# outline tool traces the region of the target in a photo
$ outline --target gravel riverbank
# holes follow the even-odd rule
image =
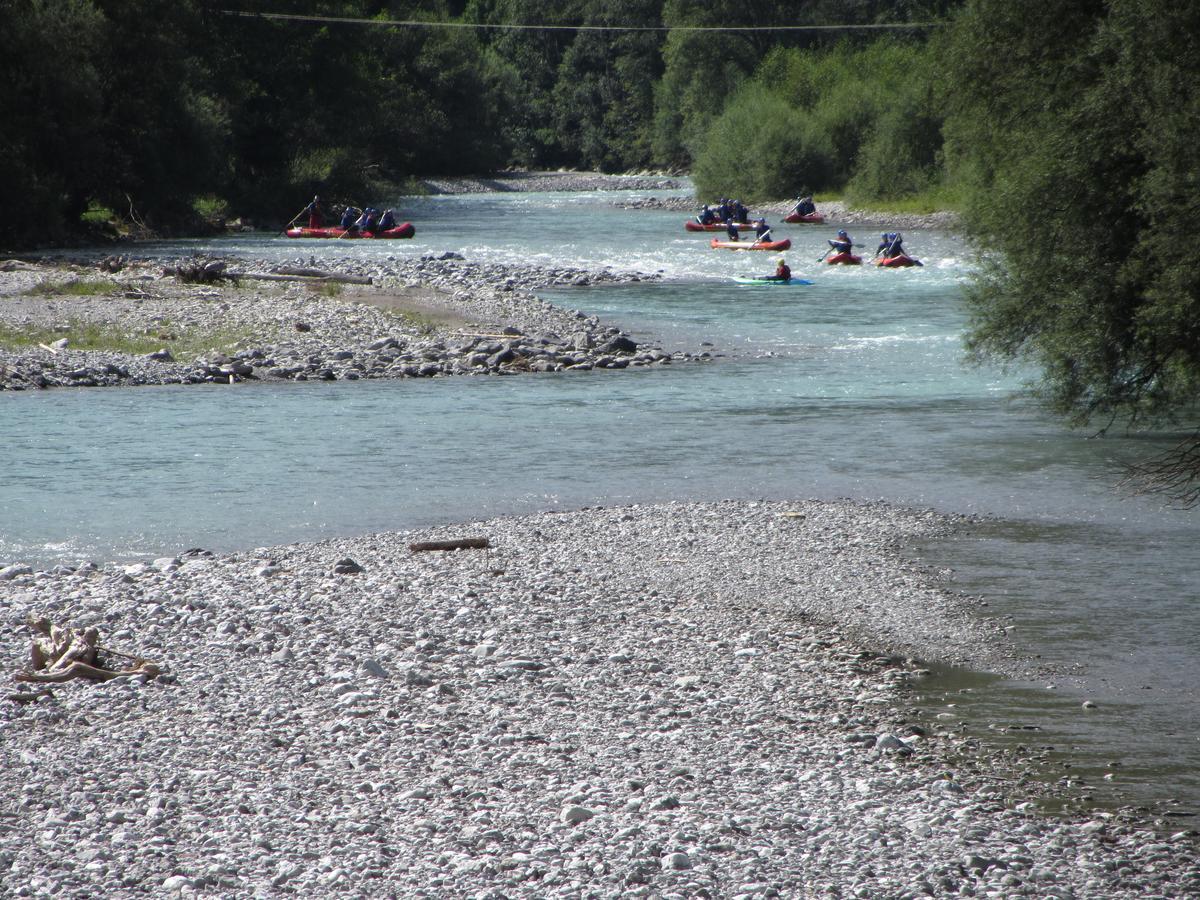
[[[27,615],[101,629],[103,644],[162,664],[164,677],[55,685],[37,701],[0,704],[0,886],[6,896],[52,896],[771,897],[1182,897],[1200,889],[1192,838],[1160,836],[1113,815],[1075,820],[1046,818],[1015,792],[1021,761],[982,754],[933,711],[913,708],[907,687],[923,675],[910,654],[987,661],[1000,633],[898,553],[909,541],[948,526],[938,517],[873,504],[731,502],[639,506],[509,518],[420,533],[376,535],[213,556],[197,551],[147,564],[0,570],[0,651],[12,665],[27,655]],[[448,553],[411,552],[410,541],[487,536],[492,548]]]
[[[154,259],[122,260],[111,274],[91,265],[10,261],[0,273],[0,389],[232,382],[247,380],[335,380],[505,374],[663,365],[696,357],[688,351],[667,352],[654,345],[640,345],[618,327],[576,310],[564,310],[540,299],[534,292],[545,287],[653,280],[656,275],[470,263],[451,253],[433,258],[364,263],[350,259],[325,259],[322,271],[371,281],[368,285],[327,284],[307,279],[289,282],[253,280],[286,267],[261,263],[229,263],[226,269],[246,275],[235,283],[189,284],[167,273],[179,260]],[[86,349],[80,336],[96,330],[104,333],[111,348],[115,341],[149,344],[143,352]],[[44,335],[44,340],[4,349],[3,332]],[[219,342],[226,346],[180,356],[180,344],[212,347]],[[289,267],[304,269],[307,261],[298,256]],[[76,294],[81,284],[93,292]]]

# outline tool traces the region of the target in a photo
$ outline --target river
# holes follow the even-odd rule
[[[682,212],[619,209],[617,193],[456,195],[397,201],[418,235],[404,242],[297,242],[266,234],[145,246],[147,255],[207,251],[258,258],[408,256],[453,249],[478,262],[514,261],[659,273],[662,281],[556,291],[548,297],[626,327],[636,338],[689,349],[711,343],[713,362],[649,369],[498,378],[56,391],[0,395],[0,424],[6,463],[0,482],[0,563],[126,559],[174,554],[191,547],[226,550],[554,508],[673,499],[853,497],[985,517],[961,536],[912,550],[929,564],[954,569],[953,589],[987,598],[989,614],[1006,619],[1031,674],[1021,679],[942,670],[922,693],[926,708],[945,708],[984,739],[1046,747],[1049,765],[1085,783],[1100,803],[1139,803],[1178,814],[1200,808],[1200,665],[1200,516],[1115,490],[1123,464],[1169,444],[1172,436],[1096,435],[1066,429],[1021,398],[1021,375],[962,365],[963,286],[972,256],[951,234],[906,232],[906,246],[925,266],[904,271],[819,266],[830,227],[778,225],[776,234],[792,237],[789,265],[813,285],[782,288],[734,285],[731,276],[770,272],[776,255],[711,250],[706,236],[684,233]],[[869,256],[879,234],[850,228]]]

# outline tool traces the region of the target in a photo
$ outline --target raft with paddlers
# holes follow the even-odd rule
[[[875,265],[880,267],[895,268],[918,266],[923,266],[921,262],[905,254],[901,254],[890,257],[883,257],[879,258],[875,261]]]
[[[726,231],[729,224],[722,222],[715,222],[706,224],[702,224],[693,219],[685,221],[685,229],[690,232],[709,232]],[[733,226],[739,230],[744,229],[749,230],[753,228],[753,223],[733,223]]]
[[[820,224],[824,222],[824,216],[815,212],[803,215],[793,212],[784,216],[783,221],[787,223],[796,224],[807,223],[816,224]]]
[[[786,239],[775,241],[722,241],[715,238],[709,243],[713,249],[750,250],[782,251],[791,248],[791,239]]]
[[[381,231],[373,232],[369,231],[363,232],[356,229],[345,229],[338,227],[324,227],[320,228],[298,227],[288,229],[285,234],[290,238],[367,239],[400,239],[413,237],[415,233],[415,228],[412,223],[406,222],[398,226]]]

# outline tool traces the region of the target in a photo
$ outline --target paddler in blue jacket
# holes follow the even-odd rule
[[[754,225],[756,237],[755,239],[756,243],[764,243],[771,241],[771,229],[766,223],[765,218],[758,218]]]
[[[379,220],[378,229],[381,232],[394,228],[396,224],[393,210],[389,208],[385,210]]]
[[[739,231],[735,222],[731,219],[726,222],[726,231],[730,241],[736,242],[739,241]]]
[[[882,255],[886,258],[890,258],[905,255],[902,240],[902,235],[899,233],[884,233],[875,254],[876,257]]]
[[[355,224],[356,224],[361,232],[375,232],[377,225],[377,211],[373,208],[367,207],[363,212]]]
[[[355,223],[360,210],[352,206],[347,206],[340,220],[339,226],[344,232],[356,230],[357,227]]]
[[[793,210],[795,214],[802,216],[810,215],[816,212],[816,208],[811,196],[806,195],[798,198],[796,204]]]
[[[853,244],[852,240],[845,230],[838,230],[836,239],[830,239],[827,241],[831,248],[838,253],[850,254],[852,250]]]

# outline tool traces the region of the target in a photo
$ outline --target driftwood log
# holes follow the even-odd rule
[[[14,679],[23,682],[50,683],[63,682],[78,678],[100,682],[123,676],[144,675],[153,678],[162,673],[160,667],[142,659],[102,648],[99,644],[99,634],[96,628],[72,629],[54,625],[44,618],[31,618],[27,623],[33,633],[28,667],[14,673]],[[100,656],[101,652],[129,658],[134,665],[123,669],[112,668],[104,664]]]
[[[373,283],[371,277],[333,273],[312,269],[302,269],[290,267],[284,267],[273,273],[234,273],[235,277],[256,280],[325,283],[343,283],[359,285],[369,285]]]
[[[484,549],[490,547],[490,543],[488,537],[471,537],[458,539],[415,542],[409,544],[411,552],[434,551],[446,551],[464,549]]]

